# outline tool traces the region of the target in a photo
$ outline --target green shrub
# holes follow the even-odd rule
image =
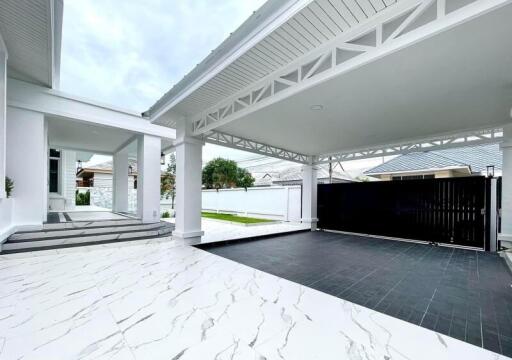
[[[77,191],[76,189],[76,205],[90,205],[90,193],[89,189],[86,193],[79,193],[78,189]]]
[[[170,212],[168,211],[166,211],[161,214],[161,218],[170,218]]]
[[[5,191],[8,198],[10,197],[14,188],[14,184],[13,180],[8,177],[6,177],[5,180]]]

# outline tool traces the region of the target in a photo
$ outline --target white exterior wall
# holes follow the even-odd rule
[[[202,208],[206,211],[233,213],[254,217],[258,217],[286,221],[295,221],[297,222],[301,220],[301,186],[292,186],[288,187],[262,187],[243,189],[222,189],[218,191],[214,190],[203,190],[202,195]]]
[[[61,194],[64,199],[65,197],[65,210],[71,210],[75,209],[76,203],[76,197],[75,193],[76,189],[76,151],[64,150],[61,153],[61,175],[62,173],[61,182]]]
[[[7,53],[3,45],[3,41],[0,34],[0,199],[7,197],[5,193],[6,149],[6,93],[7,91],[6,86],[7,64]]]
[[[501,146],[503,159],[502,168],[502,210],[501,217],[502,221],[501,226],[501,232],[498,239],[512,242],[512,124],[504,127],[504,140]]]
[[[113,185],[113,179],[112,174],[95,173],[94,176],[94,181],[93,186],[96,187],[112,187]]]
[[[1,249],[1,243],[10,235],[15,232],[15,226],[13,225],[12,218],[13,198],[4,198],[0,200],[0,251]]]
[[[47,186],[47,164],[46,141],[47,143],[44,115],[40,113],[8,107],[7,112],[7,147],[8,151],[7,162],[7,175],[13,179],[15,188],[12,196],[14,200],[13,205],[12,222],[17,226],[27,226],[31,228],[42,228],[42,222],[46,220]]]
[[[0,244],[14,231],[14,227],[12,223],[12,209],[13,199],[7,199],[5,191],[6,161],[6,92],[7,52],[0,34]]]

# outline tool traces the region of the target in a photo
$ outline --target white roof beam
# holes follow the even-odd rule
[[[202,139],[207,143],[213,144],[262,155],[298,163],[304,164],[308,163],[308,156],[291,151],[255,141],[216,131],[211,131],[202,135]]]
[[[405,141],[401,143],[369,147],[360,149],[348,150],[322,155],[317,158],[316,164],[323,164],[333,162],[357,160],[388,156],[400,155],[415,152],[429,151],[487,144],[498,143],[503,140],[503,128],[492,128],[490,129],[482,129],[455,134],[450,134],[411,141]]]
[[[384,10],[359,26],[340,34],[332,40],[318,47],[314,50],[292,62],[287,66],[255,83],[251,86],[229,97],[212,107],[193,116],[194,135],[199,135],[241,118],[288,97],[364,65],[449,29],[473,18],[479,16],[511,2],[511,0],[478,0],[455,11],[447,13],[445,0],[404,0]],[[251,95],[251,102],[246,106],[239,106],[237,110],[213,120],[209,115],[217,112],[221,109],[231,106],[240,99],[256,93],[256,99]],[[289,84],[283,89],[279,87],[276,91],[275,85],[281,81],[281,77],[294,72],[299,72],[298,80],[293,84]],[[421,16],[432,6],[437,7],[436,16],[425,24],[421,24],[414,28],[415,21],[422,22]],[[357,41],[368,34],[375,33],[375,44],[368,45],[366,41]],[[383,27],[400,20],[396,28],[390,33],[383,34]],[[343,50],[358,50],[357,54],[348,58],[344,56]],[[259,89],[270,89],[270,93],[263,96]]]
[[[148,121],[137,114],[117,109],[104,105],[98,104],[54,90],[13,79],[8,79],[7,104],[9,106],[39,112],[48,115],[96,125],[121,129],[135,133],[157,136],[161,138],[174,140],[176,137],[176,131],[170,128],[153,124]]]

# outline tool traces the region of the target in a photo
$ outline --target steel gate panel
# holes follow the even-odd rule
[[[318,208],[319,228],[334,230],[412,239],[457,245],[484,248],[486,239],[486,192],[488,179],[484,177],[463,177],[459,178],[433,179],[329,184],[318,185]]]

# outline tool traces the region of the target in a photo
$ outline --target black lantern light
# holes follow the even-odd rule
[[[128,167],[128,172],[130,175],[133,174],[133,168],[130,164]]]
[[[165,155],[162,151],[161,154],[161,162],[160,160],[161,165],[165,165]]]

